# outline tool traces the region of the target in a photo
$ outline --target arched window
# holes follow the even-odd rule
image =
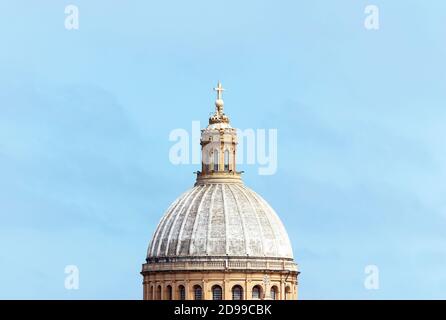
[[[157,287],[156,298],[156,300],[161,300],[161,291],[162,289],[160,285]]]
[[[218,150],[215,150],[214,153],[214,171],[218,171],[219,158],[219,154]]]
[[[270,294],[272,300],[276,300],[277,298],[278,291],[276,286],[272,286],[274,287],[271,287]]]
[[[168,300],[172,300],[172,288],[169,284],[166,288],[166,299]]]
[[[186,300],[186,298],[185,287],[182,285],[180,285],[179,288],[179,300]]]
[[[213,300],[222,300],[222,288],[218,285],[214,285],[212,288],[212,296]]]
[[[224,169],[225,171],[229,171],[229,151],[227,150],[225,150],[224,155]]]
[[[154,286],[152,286],[154,285],[150,286],[149,295],[149,300],[154,300]]]
[[[288,285],[285,290],[285,300],[291,300],[291,289]]]
[[[237,285],[235,285],[232,289],[232,300],[243,300],[243,288],[241,286]]]
[[[197,285],[196,285],[193,287],[194,291],[194,300],[202,300],[202,290],[201,286]]]
[[[252,299],[261,299],[261,287],[258,285],[257,285],[253,287],[252,292]]]
[[[212,160],[212,153],[207,147],[205,152],[204,150],[202,157],[202,161],[204,165],[204,171],[205,173],[209,173],[212,168],[211,162]]]

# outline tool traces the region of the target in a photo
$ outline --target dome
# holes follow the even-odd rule
[[[263,198],[240,182],[241,183],[219,183],[199,184],[183,194],[173,202],[162,218],[154,234],[148,250],[147,258],[176,257],[201,257],[205,256],[214,257],[260,257],[293,259],[293,255],[290,242],[284,226],[275,212]]]
[[[224,104],[222,98],[223,86],[218,81],[216,107],[215,111],[209,118],[209,125],[201,131],[200,143],[201,149],[201,170],[195,172],[196,178],[194,187],[184,193],[173,202],[162,217],[153,235],[147,251],[146,262],[142,264],[143,286],[143,297],[147,300],[268,300],[273,299],[288,300],[297,298],[298,267],[293,258],[292,248],[286,231],[277,214],[262,197],[244,185],[242,178],[243,171],[237,171],[237,149],[238,143],[237,130],[230,125],[229,117],[223,112]]]

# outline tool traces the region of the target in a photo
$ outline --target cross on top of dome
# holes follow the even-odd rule
[[[222,92],[226,90],[222,87],[222,85],[220,81],[219,80],[216,88],[214,88],[214,91],[217,91],[217,100],[222,100]]]
[[[217,98],[215,102],[216,109],[215,114],[212,115],[209,119],[209,124],[220,123],[229,123],[229,118],[223,113],[224,102],[222,99],[222,92],[225,91],[220,81],[218,81],[217,87],[213,88],[215,92],[216,90],[217,92]]]

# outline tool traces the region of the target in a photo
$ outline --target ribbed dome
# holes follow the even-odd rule
[[[159,223],[148,250],[148,258],[163,257],[216,256],[293,258],[293,255],[289,239],[284,226],[275,212],[264,199],[241,183],[215,183],[211,184],[197,185],[179,197],[169,208]]]

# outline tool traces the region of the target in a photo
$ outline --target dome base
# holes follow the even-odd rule
[[[143,294],[145,300],[297,300],[298,291],[298,283],[297,278],[298,272],[283,271],[273,272],[269,271],[241,270],[220,271],[216,270],[213,271],[207,270],[183,271],[152,272],[143,272],[144,279],[143,284],[144,289]]]
[[[202,257],[160,257],[147,259],[147,263],[143,265],[142,273],[147,272],[173,271],[220,270],[242,270],[246,271],[250,270],[261,271],[273,271],[296,272],[298,271],[297,265],[292,259],[280,258],[248,257],[216,257],[204,256]]]
[[[230,183],[243,184],[241,177],[242,172],[235,172],[229,171],[227,172],[213,172],[207,173],[197,172],[197,179],[195,185],[196,186],[201,185],[226,183],[226,184]]]

